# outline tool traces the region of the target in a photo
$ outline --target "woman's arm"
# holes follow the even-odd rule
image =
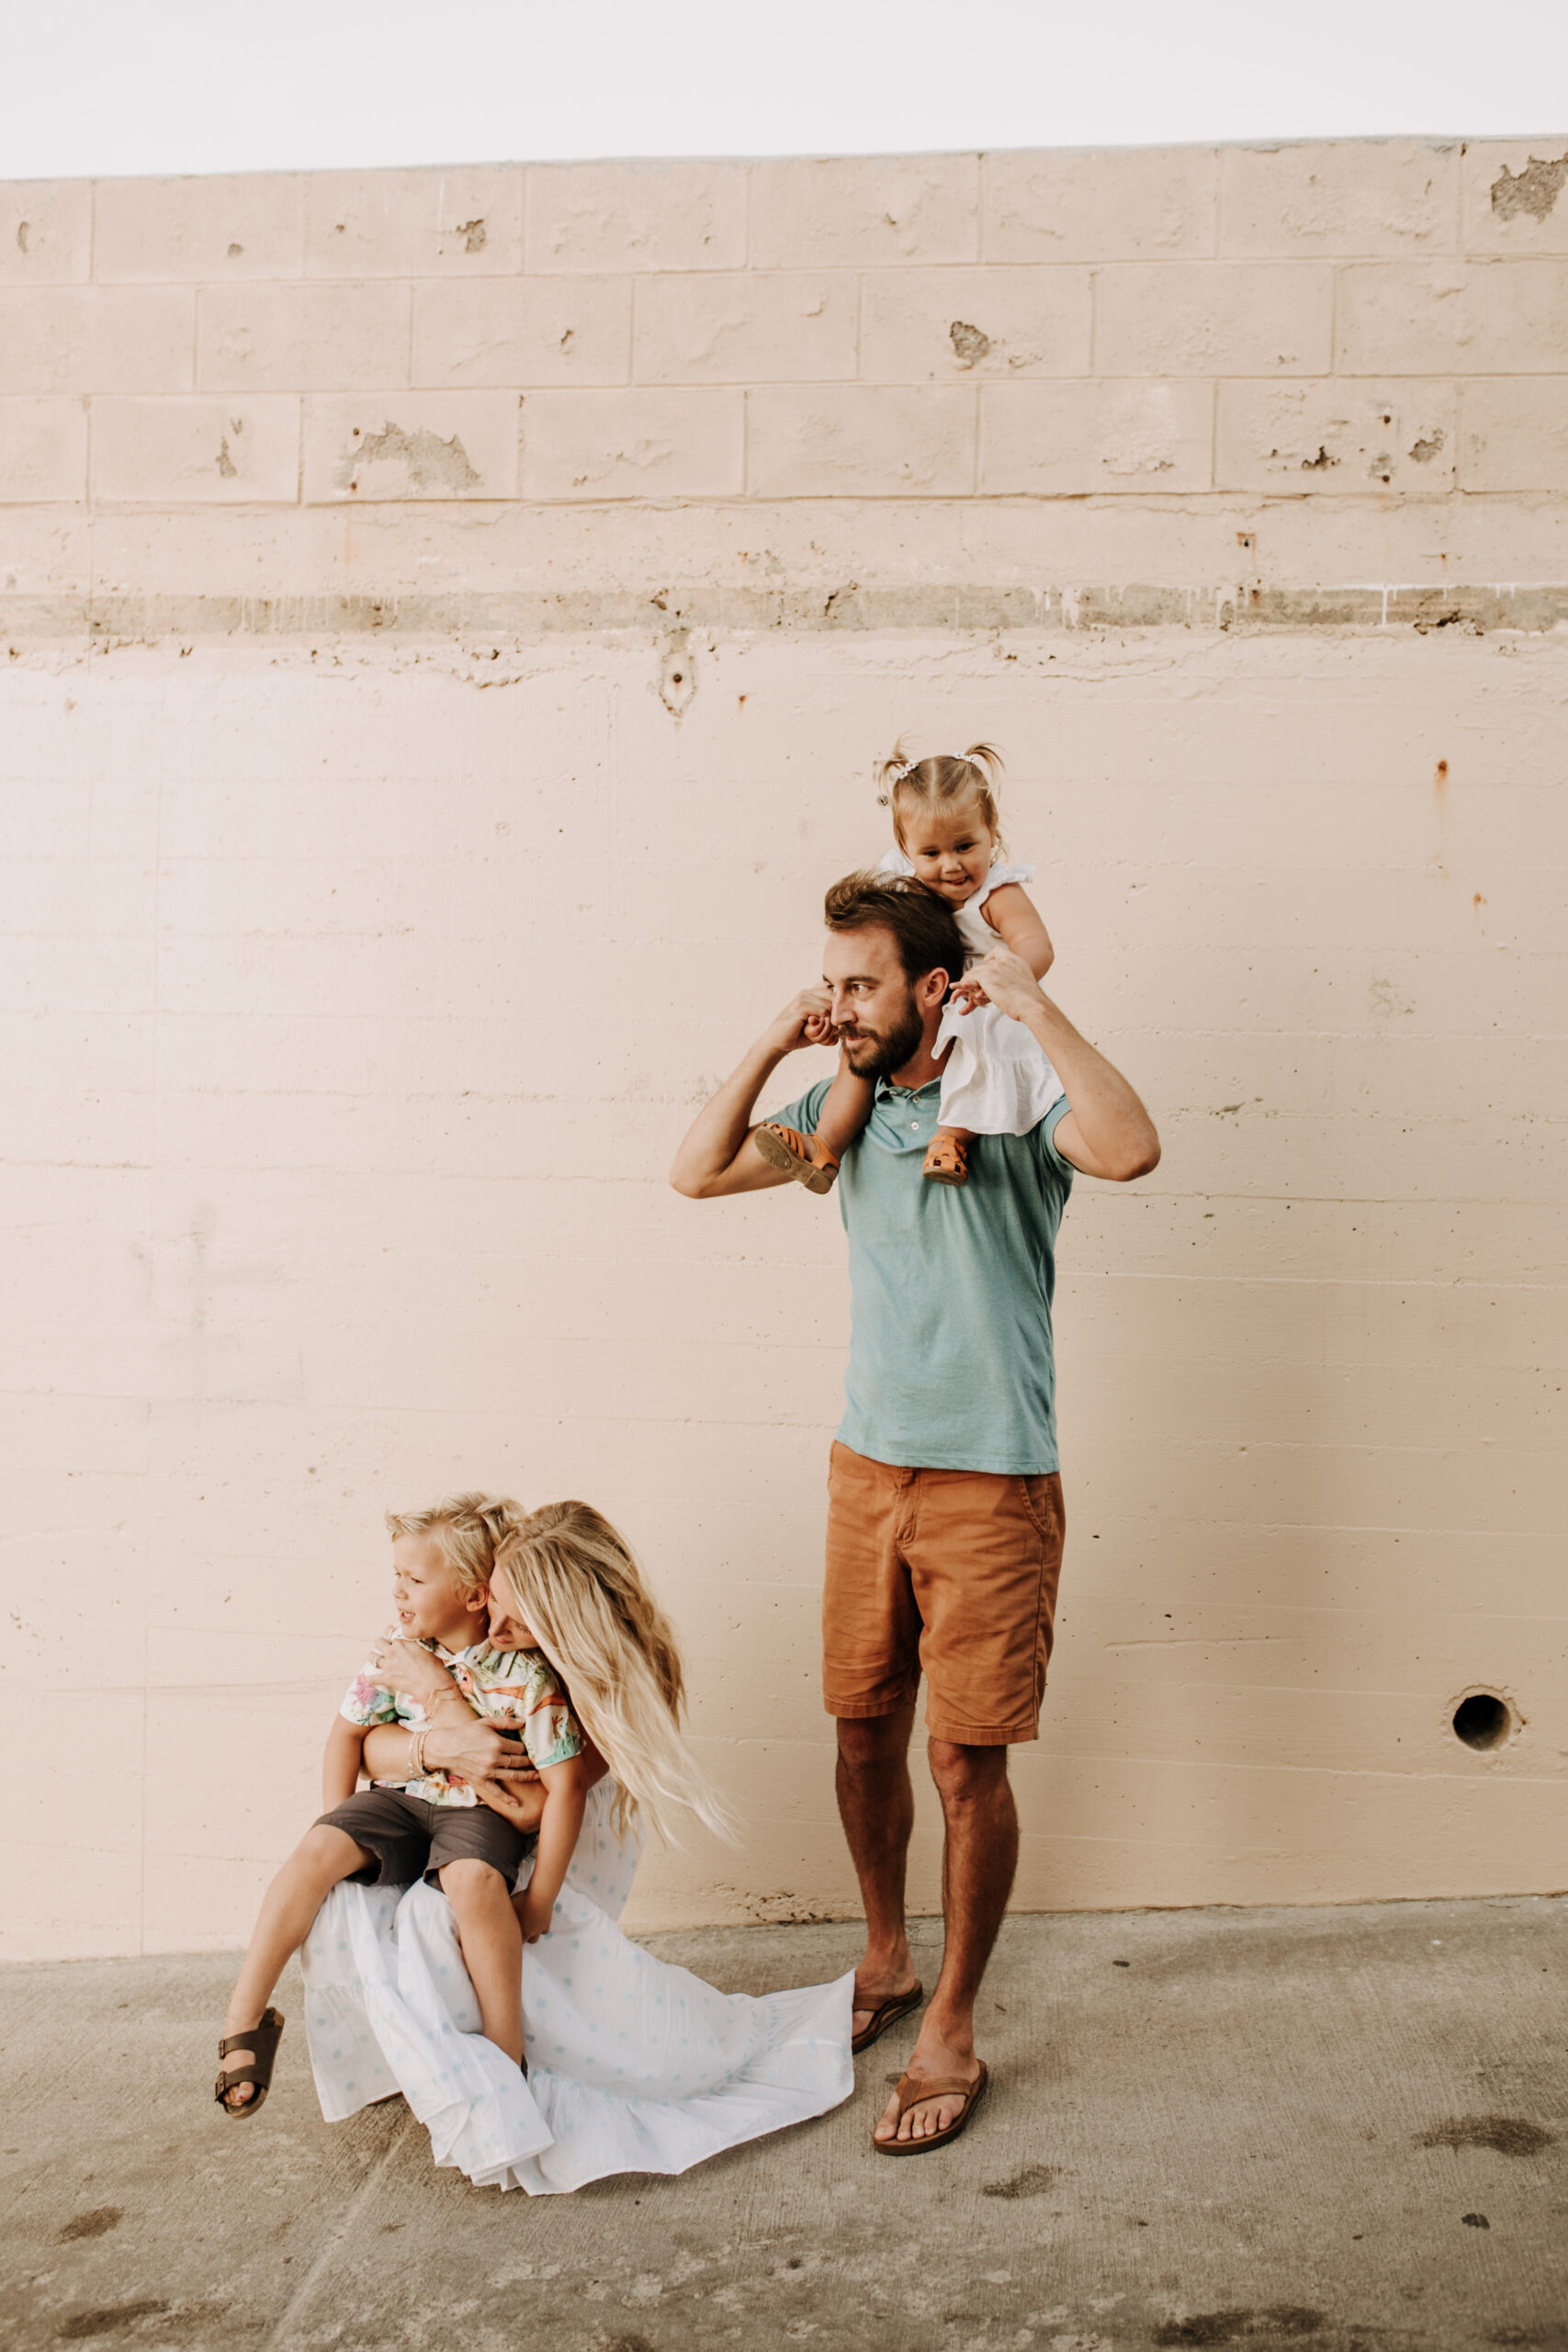
[[[513,1784],[533,1781],[534,1770],[520,1744],[482,1722],[455,1692],[461,1713],[443,1709],[426,1731],[424,1747],[425,1768],[454,1772],[476,1786],[482,1780],[502,1778]],[[364,1743],[364,1770],[378,1781],[404,1781],[412,1776],[412,1734],[403,1725],[378,1725],[368,1731]]]
[[[533,1778],[533,1768],[519,1744],[483,1722],[431,1650],[400,1637],[386,1636],[373,1654],[373,1664],[384,1688],[413,1700],[425,1713],[424,1762],[429,1769],[453,1771],[471,1781],[482,1777]],[[412,1734],[400,1724],[373,1727],[365,1742],[365,1768],[376,1780],[406,1780],[412,1772]]]
[[[1055,951],[1041,916],[1021,885],[1007,882],[989,894],[980,912],[1010,949],[1028,964],[1037,980],[1043,978],[1055,961]]]
[[[581,1830],[591,1778],[587,1757],[581,1755],[564,1762],[544,1768],[545,1799],[534,1872],[527,1889],[513,1898],[525,1942],[534,1942],[549,1930],[552,1917]]]
[[[367,1735],[364,1727],[353,1724],[340,1715],[334,1719],[325,1747],[322,1773],[322,1811],[331,1811],[355,1793]]]

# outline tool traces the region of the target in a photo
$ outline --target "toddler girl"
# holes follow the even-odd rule
[[[327,1809],[269,1887],[231,2001],[220,2055],[246,2062],[219,2073],[216,2097],[231,2116],[252,2115],[267,2094],[284,2018],[266,2004],[288,1959],[304,1941],[323,1900],[341,1881],[437,1883],[449,1901],[486,2038],[522,2064],[522,1946],[547,1933],[580,1833],[588,1790],[606,1764],[616,1777],[618,1824],[641,1812],[667,1832],[682,1806],[722,1831],[727,1816],[678,1733],[682,1676],[671,1636],[621,1537],[591,1506],[566,1502],[528,1515],[510,1498],[463,1494],[419,1513],[391,1514],[396,1623],[350,1688],[329,1738],[322,1785]],[[513,1791],[493,1780],[473,1785],[425,1755],[440,1725],[474,1716],[516,1728],[539,1782]],[[361,1761],[380,1765],[384,1778],[355,1793]],[[536,1834],[534,1871],[525,1890],[513,1887]]]
[[[1034,879],[1034,865],[1006,863],[996,797],[1002,762],[995,750],[982,742],[963,754],[908,761],[899,745],[879,771],[882,804],[890,808],[897,845],[878,870],[918,877],[951,905],[965,946],[965,970],[1002,941],[1043,979],[1055,956],[1042,919],[1021,886]],[[949,1001],[932,1050],[943,1062],[939,1125],[925,1155],[922,1174],[932,1182],[959,1187],[967,1182],[967,1146],[976,1134],[1027,1134],[1062,1094],[1061,1083],[1037,1041],[1025,1027],[986,1001],[971,1007]],[[875,1085],[840,1065],[811,1137],[773,1122],[757,1127],[752,1139],[766,1160],[819,1194],[830,1191],[843,1152],[870,1118]],[[832,1041],[825,1015],[818,1023],[821,1042]]]

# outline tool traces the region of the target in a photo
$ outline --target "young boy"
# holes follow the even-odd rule
[[[352,1684],[329,1736],[323,1769],[323,1813],[271,1883],[231,2001],[220,2056],[239,2062],[218,2075],[215,2097],[231,2117],[252,2114],[266,2096],[284,2019],[266,2005],[288,1960],[301,1946],[326,1895],[342,1881],[408,1884],[422,1876],[447,1895],[487,2039],[522,2064],[521,1962],[524,1931],[512,1887],[533,1835],[484,1805],[462,1779],[423,1766],[424,1709],[383,1687],[369,1663]],[[488,1584],[462,1529],[438,1514],[421,1513],[415,1532],[393,1515],[394,1608],[402,1638],[429,1645],[479,1713],[515,1724],[543,1785],[528,1784],[541,1821],[554,1807],[578,1818],[587,1770],[582,1734],[551,1668],[537,1650],[499,1653],[488,1642]],[[355,1792],[367,1733],[376,1725],[395,1724],[411,1729],[408,1777]],[[547,1923],[559,1883],[530,1889],[529,1927],[534,1935]]]

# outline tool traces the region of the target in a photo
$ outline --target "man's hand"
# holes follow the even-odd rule
[[[839,1035],[829,1018],[830,994],[824,986],[812,986],[799,991],[771,1025],[762,1042],[770,1052],[782,1056],[808,1045],[836,1045]]]
[[[991,1003],[1014,1020],[1022,1020],[1043,1001],[1040,987],[1029,965],[1010,948],[1000,944],[971,967],[953,990],[953,1001],[965,1012],[981,1004]]]
[[[825,987],[814,986],[800,990],[748,1052],[741,1063],[698,1114],[678,1149],[670,1173],[673,1189],[690,1198],[709,1199],[788,1185],[790,1174],[773,1167],[749,1141],[752,1113],[761,1091],[780,1062],[795,1050],[809,1045],[835,1046],[840,1037],[830,1017],[831,994]]]

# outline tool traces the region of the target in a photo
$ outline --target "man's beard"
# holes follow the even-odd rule
[[[862,1028],[842,1038],[852,1074],[874,1080],[889,1078],[915,1057],[924,1040],[924,1023],[910,989],[903,1016],[893,1028],[879,1033]]]

